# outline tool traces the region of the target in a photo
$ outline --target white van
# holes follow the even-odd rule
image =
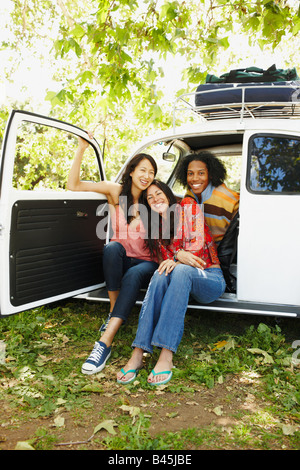
[[[174,177],[174,172],[180,158],[188,153],[207,148],[226,163],[229,178],[226,184],[240,193],[239,223],[236,252],[231,268],[235,288],[210,305],[201,305],[191,301],[189,308],[238,313],[293,317],[300,317],[300,168],[300,124],[298,103],[247,103],[243,100],[236,104],[206,107],[202,109],[190,103],[191,94],[179,98],[174,106],[174,126],[171,130],[137,145],[130,158],[141,151],[156,157],[159,170],[157,177],[168,183],[179,198],[184,195],[184,189],[179,186]],[[13,111],[8,121],[2,146],[0,182],[1,193],[0,212],[0,305],[1,317],[69,297],[77,297],[97,301],[108,301],[103,274],[101,256],[104,244],[109,240],[106,197],[98,194],[66,191],[61,183],[55,182],[55,170],[48,163],[47,176],[54,183],[43,185],[45,167],[41,175],[38,160],[30,166],[30,142],[39,148],[40,159],[50,160],[51,142],[61,143],[62,155],[68,153],[73,160],[78,135],[89,140],[84,130],[63,122],[24,111]],[[90,158],[96,161],[95,178],[106,179],[101,149],[93,139]],[[20,189],[16,180],[28,165],[33,181],[27,189]],[[193,123],[183,128],[176,129],[176,121],[183,112],[194,116]],[[99,236],[99,226],[106,236]],[[142,292],[137,304],[142,302],[144,292]],[[58,164],[56,155],[52,165]],[[122,170],[116,179],[120,179]]]

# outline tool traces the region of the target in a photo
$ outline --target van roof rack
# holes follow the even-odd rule
[[[291,101],[251,101],[247,99],[247,95],[249,96],[251,89],[253,94],[253,89],[258,89],[257,85],[249,86],[243,86],[239,84],[230,84],[227,88],[224,83],[222,88],[199,91],[183,94],[176,99],[173,106],[173,127],[175,133],[177,116],[179,112],[184,112],[191,113],[199,117],[202,122],[226,119],[238,119],[241,121],[248,118],[253,119],[263,118],[272,119],[300,119],[300,81],[282,85],[276,85],[276,88],[291,89]],[[236,102],[225,103],[225,93],[233,90],[241,92],[241,99]],[[197,95],[207,95],[212,94],[212,101],[218,104],[208,104],[200,106],[195,105]],[[259,85],[260,91],[265,89],[267,96],[267,92],[271,87],[274,93],[274,84]],[[216,98],[221,96],[216,94],[224,93],[224,98],[222,97],[222,103],[218,103]]]

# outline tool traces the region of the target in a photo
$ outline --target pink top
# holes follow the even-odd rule
[[[148,261],[152,261],[153,260],[151,256],[150,251],[145,245],[144,241],[146,233],[144,226],[140,219],[139,224],[132,228],[131,224],[127,224],[127,221],[122,210],[118,204],[114,213],[111,218],[113,231],[114,233],[111,239],[112,241],[116,241],[122,244],[126,251],[126,255],[129,257],[140,259]]]

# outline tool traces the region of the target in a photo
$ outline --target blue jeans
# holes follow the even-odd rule
[[[182,337],[184,329],[184,320],[190,295],[200,303],[207,304],[212,302],[222,295],[226,286],[221,268],[208,268],[203,271],[197,268],[182,264],[176,266],[172,272],[168,275],[160,274],[156,271],[152,278],[145,297],[140,314],[137,332],[132,346],[140,348],[148,352],[152,353],[154,346],[161,348],[165,348],[175,353],[178,347]]]
[[[103,259],[103,269],[107,287],[109,291],[120,291],[111,316],[121,318],[125,322],[128,318],[131,311],[134,306],[141,288],[147,287],[150,280],[154,272],[158,266],[156,262],[127,257],[125,249],[121,243],[113,241],[104,246]]]

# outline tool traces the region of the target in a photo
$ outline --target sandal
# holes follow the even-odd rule
[[[162,385],[167,383],[171,380],[173,373],[172,371],[166,371],[158,372],[156,373],[153,369],[151,372],[153,376],[162,375],[166,375],[167,373],[167,378],[164,380],[156,382],[147,382],[151,385],[155,386]]]
[[[132,373],[134,374],[133,377],[132,377],[126,381],[125,381],[121,379],[117,379],[117,382],[124,385],[131,383],[132,381],[136,379],[137,376],[140,369],[130,369],[126,373],[122,367],[121,372],[123,373],[123,377],[130,373]]]

